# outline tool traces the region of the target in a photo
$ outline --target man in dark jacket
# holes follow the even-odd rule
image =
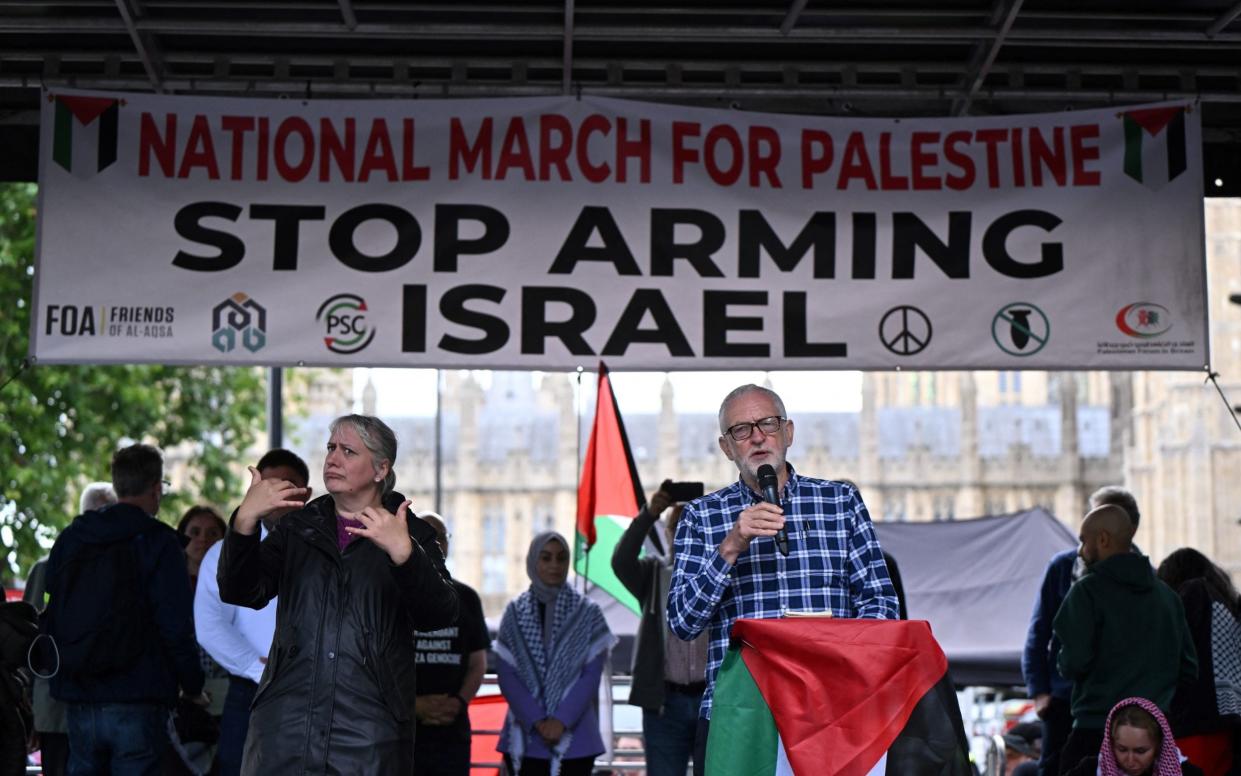
[[[1177,594],[1157,578],[1147,557],[1130,551],[1134,527],[1123,509],[1109,504],[1088,512],[1080,531],[1080,553],[1088,572],[1071,588],[1053,622],[1053,630],[1061,645],[1057,662],[1061,674],[1074,682],[1072,696],[1073,728],[1061,754],[1060,773],[1069,772],[1084,758],[1096,754],[1102,744],[1107,714],[1116,703],[1128,697],[1145,697],[1164,710],[1168,709],[1178,682],[1192,681],[1197,675],[1197,659],[1182,604]]]
[[[639,557],[645,538],[672,501],[668,491],[669,481],[665,481],[626,530],[613,552],[612,567],[617,577],[640,602],[642,613],[635,652],[629,703],[643,708],[643,729],[648,773],[652,776],[684,776],[693,751],[698,721],[698,711],[705,686],[708,635],[705,631],[691,642],[684,642],[672,635],[666,622],[666,601],[672,570],[672,542],[683,504],[675,504],[665,526],[664,546],[668,548],[667,557]]]
[[[51,683],[51,695],[67,704],[71,773],[155,774],[169,741],[167,723],[179,692],[200,699],[204,680],[192,624],[192,599],[186,561],[174,529],[156,520],[163,491],[162,457],[157,449],[140,443],[117,451],[112,461],[112,481],[119,502],[104,509],[82,513],[60,534],[51,551],[47,569],[49,605],[53,612],[72,607],[71,597],[96,594],[111,595],[111,591],[85,590],[73,582],[72,564],[101,547],[126,543],[131,548],[140,598],[134,605],[147,608],[150,625],[140,654],[118,668],[99,673],[92,670],[72,671],[63,661],[66,646],[62,646],[62,668]],[[118,590],[115,597],[119,606],[125,592]],[[102,640],[95,651],[112,646]]]
[[[1022,658],[1022,670],[1030,697],[1035,703],[1035,710],[1042,722],[1043,730],[1039,769],[1040,776],[1056,776],[1059,772],[1060,754],[1072,728],[1070,701],[1073,683],[1055,668],[1061,644],[1053,637],[1052,623],[1072,584],[1083,575],[1085,567],[1076,547],[1057,554],[1050,560],[1032,612]],[[1117,506],[1124,510],[1136,532],[1140,522],[1140,513],[1135,497],[1127,490],[1118,486],[1103,486],[1090,496],[1090,509],[1109,504]]]

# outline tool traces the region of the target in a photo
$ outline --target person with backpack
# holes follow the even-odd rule
[[[115,776],[157,774],[162,756],[169,743],[168,725],[171,710],[181,693],[205,705],[202,689],[204,680],[192,624],[192,604],[185,558],[174,529],[156,520],[163,492],[163,463],[160,451],[148,445],[136,444],[119,450],[111,460],[112,480],[118,499],[116,504],[79,515],[57,538],[48,561],[48,605],[43,614],[43,629],[54,639],[60,658],[59,670],[51,682],[51,696],[66,703],[70,753],[68,773],[72,776],[107,772]]]

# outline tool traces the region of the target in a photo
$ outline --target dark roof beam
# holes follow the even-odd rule
[[[792,0],[788,11],[781,23],[779,28],[781,35],[788,36],[796,25],[801,14],[804,10],[809,0]]]
[[[141,33],[195,36],[337,39],[524,41],[560,41],[564,35],[564,24],[514,23],[361,23],[351,31],[338,22],[285,21],[273,22],[214,19],[170,19],[162,18],[135,19],[134,26]],[[996,31],[984,25],[904,26],[818,26],[797,28],[796,34],[785,38],[778,29],[747,26],[665,25],[647,23],[633,24],[592,23],[574,26],[575,41],[705,43],[735,43],[838,42],[873,43],[911,42],[950,45],[993,41]],[[1085,27],[1063,23],[1059,25],[1018,25],[1009,32],[1005,45],[1020,43],[1054,46],[1104,45],[1115,44],[1141,48],[1175,43],[1182,48],[1213,50],[1222,43],[1241,44],[1241,32],[1222,31],[1209,40],[1200,29],[1142,25]],[[59,19],[55,21],[0,15],[0,32],[82,35],[126,31],[124,23],[105,18]]]
[[[160,94],[164,91],[161,72],[163,68],[158,47],[152,34],[140,31],[138,27],[143,15],[140,0],[115,0],[116,5],[128,33],[155,92]]]
[[[410,83],[384,79],[336,81],[329,76],[311,79],[294,79],[285,74],[269,79],[239,78],[165,78],[164,87],[171,91],[192,91],[202,94],[305,94],[308,89],[316,96],[357,96],[371,94],[400,97],[435,96],[524,96],[560,94],[560,84],[544,82],[517,84],[507,79],[465,80],[465,67],[454,68],[451,78]],[[951,89],[935,87],[824,87],[820,85],[789,86],[776,84],[726,86],[723,80],[718,84],[685,84],[680,66],[668,65],[665,83],[609,84],[600,82],[583,85],[585,92],[598,95],[637,98],[734,100],[738,99],[811,101],[806,105],[851,99],[856,114],[883,113],[888,101],[918,101],[942,103],[946,109],[955,95]],[[1143,88],[1130,92],[1114,88],[1070,89],[1066,87],[1040,88],[994,87],[979,92],[991,100],[1034,100],[1062,105],[1066,103],[1115,104],[1121,101],[1142,102],[1194,98],[1216,103],[1241,104],[1241,94],[1234,89],[1185,92],[1177,90]],[[21,76],[0,74],[0,88],[52,86],[67,86],[105,90],[139,90],[150,87],[143,79],[134,77],[105,78],[50,74]],[[874,101],[867,105],[858,103],[863,100]]]
[[[995,35],[989,44],[977,44],[968,69],[965,81],[966,89],[962,95],[955,100],[951,111],[953,116],[961,116],[965,115],[995,62],[1001,48],[1014,23],[1024,0],[996,0],[990,21],[991,26],[998,26]]]
[[[338,2],[345,25],[350,30],[354,30],[358,25],[357,18],[351,2],[351,0],[338,0]]]
[[[574,8],[574,0],[565,0],[564,15],[562,78],[562,94],[571,94],[572,83],[573,63]]]
[[[1222,13],[1210,26],[1206,31],[1207,37],[1213,39],[1229,25],[1241,15],[1241,2],[1238,2],[1231,8]]]

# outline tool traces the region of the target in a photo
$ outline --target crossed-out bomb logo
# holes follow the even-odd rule
[[[1173,328],[1168,309],[1158,304],[1147,302],[1140,302],[1127,305],[1119,310],[1114,322],[1121,332],[1129,337],[1147,339],[1158,337]]]
[[[1016,302],[1004,306],[993,316],[992,327],[993,342],[1004,352],[1013,356],[1024,357],[1033,355],[1044,348],[1050,336],[1050,326],[1047,316],[1035,305],[1024,302]]]
[[[353,354],[365,349],[374,339],[376,330],[369,327],[366,316],[368,310],[365,300],[356,294],[342,293],[334,296],[322,303],[316,314],[316,320],[325,325],[324,343],[331,352],[342,354]]]
[[[243,292],[238,292],[212,309],[212,345],[222,353],[230,353],[237,347],[238,335],[244,348],[254,354],[266,345],[266,309]]]

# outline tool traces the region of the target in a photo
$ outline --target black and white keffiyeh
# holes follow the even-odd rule
[[[503,616],[495,644],[496,657],[512,666],[529,692],[542,704],[548,716],[552,716],[582,672],[585,665],[602,653],[611,649],[616,639],[610,631],[600,608],[566,584],[562,584],[549,605],[551,633],[545,644],[543,617],[539,610],[539,596],[533,586],[508,605]],[[503,728],[510,747],[509,755],[518,769],[527,743],[525,737],[528,733],[514,718],[510,709]],[[560,760],[571,743],[572,733],[567,731],[552,750],[551,776],[558,774]]]

